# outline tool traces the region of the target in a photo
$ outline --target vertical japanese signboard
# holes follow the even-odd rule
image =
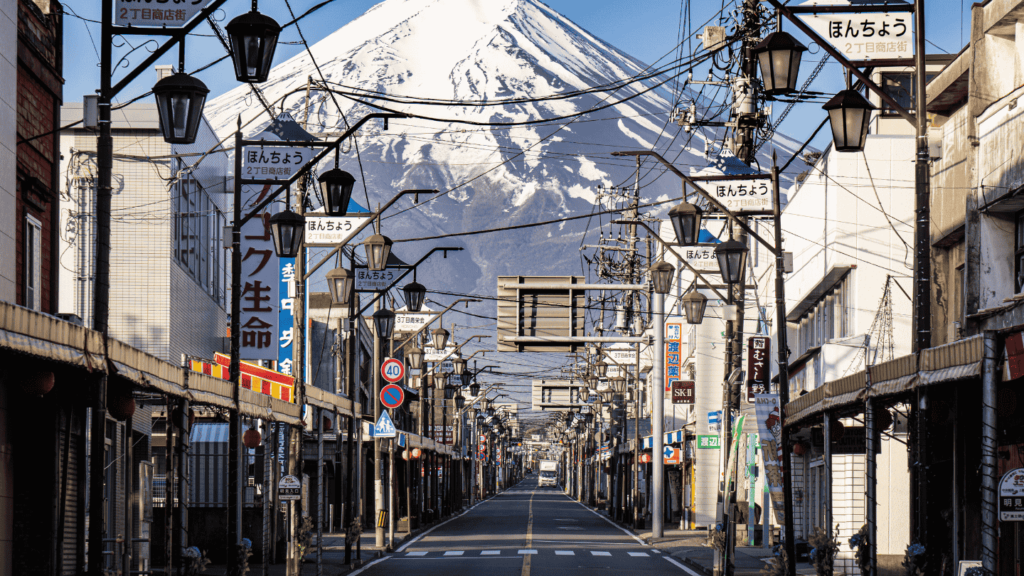
[[[865,12],[815,14],[798,16],[816,32],[829,42],[846,57],[855,61],[875,59],[913,58],[912,27],[912,14],[904,13],[868,12],[865,5]]]
[[[768,359],[770,351],[770,338],[761,336],[753,336],[748,339],[747,349],[748,361],[747,373],[748,377],[747,384],[747,401],[753,403],[756,394],[765,394],[769,392],[770,374]]]
[[[280,335],[278,331],[280,307],[279,287],[280,283],[280,264],[274,248],[269,221],[271,214],[266,210],[247,221],[241,231],[241,311],[240,320],[241,358],[263,360],[279,360],[278,345]],[[264,199],[271,191],[271,185],[258,186],[243,186],[242,194],[243,210],[252,208]]]
[[[280,258],[279,308],[278,367],[278,371],[284,374],[293,375],[293,339],[294,315],[293,311],[295,292],[295,277],[294,258]]]
[[[681,346],[682,322],[670,321],[665,323],[665,373],[664,377],[665,389],[665,394],[671,394],[674,383],[680,380],[681,376],[682,364]]]

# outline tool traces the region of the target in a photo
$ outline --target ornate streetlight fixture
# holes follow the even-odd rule
[[[875,107],[856,90],[848,89],[840,92],[826,103],[822,108],[828,112],[835,150],[841,152],[855,152],[863,150],[866,138],[870,113]]]
[[[391,338],[395,323],[395,313],[386,309],[376,311],[372,316],[374,326],[376,333],[380,339],[385,340]]]
[[[442,351],[446,348],[449,337],[449,332],[440,327],[431,332],[431,340],[434,348],[438,351]]]
[[[422,349],[416,346],[414,346],[406,352],[405,356],[408,362],[410,369],[421,370],[423,365],[423,358],[424,354]]]
[[[608,364],[603,360],[599,360],[595,365],[595,372],[599,378],[606,378],[608,369]]]
[[[684,202],[672,208],[669,212],[669,216],[675,231],[677,244],[684,246],[691,246],[697,243],[699,239],[699,232],[701,228],[702,218],[702,210],[697,206]]]
[[[239,82],[261,83],[266,81],[271,68],[274,54],[281,27],[275,20],[258,12],[255,0],[252,10],[233,19],[225,28],[229,38],[236,77]]]
[[[786,32],[779,31],[770,34],[761,42],[753,48],[753,54],[757,57],[760,67],[765,94],[771,96],[788,94],[794,92],[797,88],[798,75],[802,54],[807,48]]]
[[[461,377],[465,373],[466,369],[466,361],[461,358],[454,358],[452,362],[454,374]]]
[[[716,246],[715,251],[723,281],[728,284],[738,283],[742,276],[748,249],[746,245],[738,240],[731,239]]]
[[[156,101],[159,123],[165,142],[173,144],[191,144],[195,142],[206,98],[210,90],[198,79],[179,71],[158,81],[152,89]]]
[[[701,324],[703,320],[707,304],[707,298],[696,290],[694,289],[681,298],[681,305],[684,311],[688,324]]]
[[[336,159],[334,168],[319,175],[318,180],[323,198],[327,215],[334,216],[346,216],[355,181],[354,177],[349,173],[338,168]]]
[[[337,268],[330,271],[326,274],[326,278],[332,301],[335,305],[346,306],[349,304],[353,291],[354,279],[350,272],[343,268]]]
[[[671,290],[672,283],[675,267],[663,260],[654,264],[649,271],[653,286],[654,291],[658,294],[668,294]]]
[[[303,217],[289,209],[270,216],[271,233],[277,256],[283,258],[293,258],[298,256],[303,240],[303,232],[305,221]]]
[[[380,234],[374,234],[364,241],[368,269],[372,271],[381,271],[385,269],[388,261],[393,243],[390,238]]]
[[[407,305],[407,309],[411,312],[419,312],[422,308],[425,297],[426,290],[424,286],[415,281],[414,281],[402,288]]]

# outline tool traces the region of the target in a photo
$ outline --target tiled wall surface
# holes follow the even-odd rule
[[[15,165],[16,133],[16,74],[17,0],[0,0],[0,301],[15,302],[16,272],[16,249],[15,234],[17,218],[17,211],[15,207],[16,175]]]

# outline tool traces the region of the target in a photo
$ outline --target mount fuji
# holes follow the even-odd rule
[[[686,133],[668,119],[675,97],[664,83],[670,73],[608,90],[557,98],[577,91],[628,80],[649,73],[648,66],[604,42],[537,0],[386,0],[312,46],[273,69],[267,82],[259,86],[268,100],[301,122],[308,117],[308,132],[334,136],[373,110],[369,103],[418,116],[390,122],[387,132],[378,120],[364,125],[353,147],[346,145],[339,164],[358,179],[352,200],[375,207],[404,189],[438,189],[443,195],[413,207],[411,198],[398,201],[383,217],[382,232],[396,241],[394,253],[405,261],[415,261],[432,246],[463,246],[467,250],[444,261],[436,257],[421,266],[418,279],[431,290],[493,295],[499,275],[581,275],[580,245],[596,240],[600,224],[612,219],[610,214],[494,233],[433,239],[405,244],[403,240],[561,219],[614,208],[616,200],[597,198],[601,188],[634,184],[636,169],[633,159],[611,157],[614,150],[656,150],[684,170],[706,167],[706,139],[715,140],[713,131]],[[239,115],[243,122],[258,118],[244,129],[246,138],[262,130],[270,121],[245,84],[212,100],[206,107],[207,118],[222,138],[234,131]],[[646,160],[641,173],[641,203],[680,197],[680,180]],[[306,99],[307,77],[319,82],[320,75],[341,94],[312,90]],[[688,91],[681,99],[701,109],[713,104]],[[588,112],[568,119],[515,126],[494,125],[570,116]],[[796,143],[778,134],[774,146],[795,151]],[[672,202],[640,210],[649,214],[663,214]],[[318,169],[334,166],[333,158]]]

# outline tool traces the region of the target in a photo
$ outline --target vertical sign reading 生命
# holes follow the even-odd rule
[[[279,338],[278,325],[280,309],[279,287],[281,280],[280,260],[276,254],[271,234],[269,211],[264,211],[250,219],[241,229],[241,307],[240,322],[241,358],[253,360],[279,360]],[[271,185],[258,186],[243,186],[242,195],[243,213],[261,202],[270,191]]]

